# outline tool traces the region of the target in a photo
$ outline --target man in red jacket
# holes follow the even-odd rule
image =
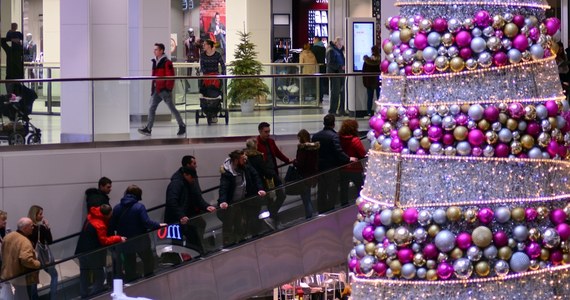
[[[283,162],[287,164],[291,162],[289,158],[280,151],[275,142],[270,136],[270,124],[266,122],[261,122],[258,126],[259,135],[257,138],[257,150],[262,153],[263,153],[264,159],[269,169],[275,170],[273,178],[265,178],[269,180],[273,179],[274,187],[276,188],[282,184],[279,174],[276,157],[278,158]],[[274,229],[278,222],[278,212],[286,197],[283,189],[278,189],[276,192],[276,199],[269,199],[268,209],[272,219],[265,219],[265,222]],[[267,190],[271,187],[265,186],[266,190]]]
[[[152,96],[148,116],[148,123],[144,128],[138,129],[139,133],[150,136],[154,122],[156,110],[158,105],[161,101],[164,101],[176,119],[179,126],[179,129],[176,135],[184,135],[186,132],[186,127],[181,117],[172,100],[172,91],[174,87],[174,80],[153,80],[152,83],[151,92]],[[172,63],[165,54],[165,46],[161,43],[154,43],[154,56],[152,70],[152,76],[175,76]]]

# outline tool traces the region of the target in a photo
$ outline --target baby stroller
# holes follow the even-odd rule
[[[200,87],[200,93],[203,95],[200,98],[200,108],[202,109],[196,111],[196,124],[199,124],[199,118],[206,118],[208,125],[218,122],[218,117],[225,119],[225,124],[227,125],[229,121],[229,114],[227,109],[222,109],[222,102],[223,102],[221,86],[221,81],[217,79],[205,79],[201,80]],[[205,74],[208,75],[213,75],[211,74]]]
[[[41,144],[41,130],[33,125],[30,121],[29,115],[32,111],[33,104],[38,95],[32,90],[23,85],[17,85],[13,90],[14,94],[0,95],[0,109],[2,121],[0,125],[0,140],[7,141],[9,145]],[[8,118],[9,122],[4,122],[4,117]]]
[[[291,102],[298,102],[300,97],[299,94],[300,90],[299,85],[299,78],[286,77],[284,78],[277,78],[275,81],[275,89],[277,98],[282,100],[283,103],[287,104]],[[277,74],[283,75],[288,74],[295,74],[296,70],[295,67],[284,66],[284,67],[278,66],[276,69]]]

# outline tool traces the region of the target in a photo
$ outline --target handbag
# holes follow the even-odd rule
[[[41,229],[42,228],[38,227],[38,238],[35,249],[37,257],[43,267],[44,266],[50,264],[54,262],[54,258],[52,253],[51,250],[48,245],[41,242],[40,239],[40,235]]]
[[[302,177],[298,170],[294,165],[290,165],[287,170],[286,175],[284,179],[286,183],[290,183],[301,180],[303,178]],[[300,183],[286,185],[285,191],[287,195],[299,195],[304,191],[306,187],[304,183],[302,182],[298,182]]]

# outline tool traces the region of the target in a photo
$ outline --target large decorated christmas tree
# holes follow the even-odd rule
[[[555,58],[560,38],[560,20],[546,17],[548,6],[545,1],[531,0],[502,1],[409,0],[395,3],[400,7],[400,15],[390,17],[385,24],[391,36],[381,44],[386,57],[381,64],[383,84],[378,114],[370,119],[372,148],[369,154],[366,181],[358,201],[359,213],[354,228],[354,248],[348,256],[354,299],[539,299],[568,299],[570,295],[570,205],[570,166],[569,159],[570,128],[569,105],[562,91]]]

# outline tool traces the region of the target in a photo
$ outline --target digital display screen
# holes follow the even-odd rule
[[[365,55],[371,56],[371,49],[374,44],[374,22],[354,22],[352,30],[353,30],[353,72],[362,71],[364,60]]]

